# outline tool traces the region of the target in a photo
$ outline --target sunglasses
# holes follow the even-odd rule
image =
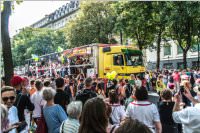
[[[15,96],[10,96],[12,97],[2,97],[2,100],[5,102],[9,101],[8,100],[9,98],[11,102],[12,101],[15,100]]]

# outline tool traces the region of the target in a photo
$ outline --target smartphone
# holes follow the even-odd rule
[[[185,91],[184,86],[180,86],[179,94],[183,94],[184,92]]]
[[[27,125],[28,124],[24,121],[19,124],[18,125],[17,131],[19,132],[25,129]]]

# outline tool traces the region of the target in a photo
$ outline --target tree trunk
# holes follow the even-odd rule
[[[120,42],[122,46],[123,44],[123,40],[122,35],[123,37],[122,30],[120,28]]]
[[[142,43],[138,41],[138,46],[139,50],[143,51],[141,50],[143,50]]]
[[[13,63],[12,59],[11,46],[9,34],[8,27],[9,21],[9,17],[11,13],[11,1],[4,1],[3,4],[4,4],[4,8],[2,12],[1,13],[1,33],[2,45],[3,57],[4,69],[5,79],[5,83],[6,85],[10,85],[10,81],[13,75]]]
[[[183,61],[184,69],[188,68],[187,67],[187,51],[183,50]]]
[[[157,43],[157,56],[156,69],[159,70],[160,68],[160,50],[161,36],[161,31],[158,36]]]

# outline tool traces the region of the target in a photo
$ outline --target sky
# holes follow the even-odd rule
[[[9,23],[9,27],[10,37],[11,37],[16,34],[18,30],[24,27],[29,26],[41,19],[46,15],[47,15],[53,12],[57,9],[63,5],[67,3],[67,0],[63,1],[57,1],[53,0],[45,1],[24,1],[18,5],[16,4],[14,4],[14,9],[10,17]]]

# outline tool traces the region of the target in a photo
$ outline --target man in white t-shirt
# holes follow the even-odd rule
[[[35,86],[37,90],[31,97],[31,99],[30,97],[32,103],[33,103],[35,107],[33,111],[33,115],[32,116],[34,120],[36,123],[37,125],[37,119],[41,117],[41,108],[45,103],[42,97],[42,91],[41,91],[43,87],[43,83],[39,80],[36,80],[35,82]]]
[[[183,132],[186,133],[200,133],[200,104],[197,100],[193,98],[189,90],[187,89],[185,89],[185,92],[183,94],[193,103],[194,107],[188,107],[184,109],[181,110],[180,107],[181,98],[179,94],[176,94],[175,97],[175,102],[173,110],[173,115],[172,113],[173,118],[176,123],[181,123],[183,126]]]
[[[142,86],[142,82],[140,78],[140,75],[137,75],[136,77],[135,84],[137,87],[141,87]]]
[[[137,100],[129,104],[126,111],[126,117],[128,117],[132,119],[136,119],[143,123],[154,133],[160,133],[162,132],[162,128],[161,124],[157,107],[152,103],[148,101],[148,93],[145,87],[141,87],[139,88],[137,87],[134,96],[135,94],[135,96]]]

